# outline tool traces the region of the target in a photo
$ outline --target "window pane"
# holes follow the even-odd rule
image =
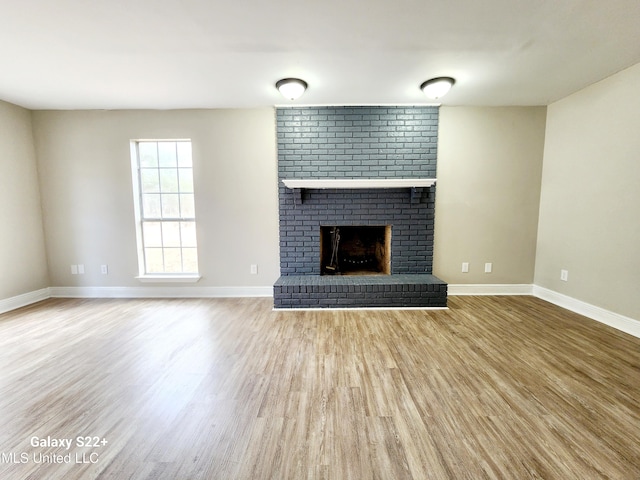
[[[182,246],[185,247],[197,247],[196,233],[196,229],[195,222],[180,222]]]
[[[197,252],[197,248],[182,248],[183,264],[183,271],[186,273],[197,273],[198,271]]]
[[[162,247],[162,241],[161,222],[143,222],[143,231],[144,247]]]
[[[175,142],[159,142],[158,145],[159,167],[176,167],[177,165],[176,146]]]
[[[178,186],[178,180],[177,169],[160,169],[160,181],[161,189],[163,193],[176,193],[179,191]]]
[[[160,192],[160,185],[158,173],[158,169],[140,169],[141,181],[141,187],[143,193],[156,193]]]
[[[182,273],[182,269],[181,248],[164,248],[165,272],[168,273]]]
[[[177,142],[178,162],[179,167],[192,167],[192,148],[190,140],[187,142]]]
[[[181,218],[195,218],[194,196],[193,194],[182,194],[180,196]]]
[[[161,248],[145,248],[146,273],[164,273],[163,260],[163,254]]]
[[[179,194],[164,194],[161,196],[162,210],[162,214],[163,218],[179,218],[180,213],[179,198]]]
[[[160,194],[143,194],[143,218],[161,218],[161,211]]]
[[[139,161],[140,167],[157,167],[158,163],[157,154],[157,144],[154,142],[139,142]]]
[[[180,238],[180,224],[177,222],[163,222],[162,226],[163,244],[164,247],[178,247],[181,245]]]
[[[192,146],[190,141],[140,141],[132,151],[136,157],[131,160],[138,177],[133,180],[140,185],[139,207],[136,211],[139,227],[136,234],[143,245],[143,257],[139,260],[144,264],[141,268],[145,274],[165,274],[198,273],[196,227],[195,223],[194,188],[192,165]],[[183,218],[188,220],[179,221]]]
[[[187,168],[178,168],[179,176],[179,187],[181,193],[193,193],[193,179],[192,170]]]

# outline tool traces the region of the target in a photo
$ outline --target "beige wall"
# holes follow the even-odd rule
[[[640,283],[640,224],[636,210],[640,202],[640,138],[636,131],[640,121],[640,64],[545,108],[546,107],[441,107],[440,122],[434,273],[452,284],[535,284],[633,318],[640,318],[637,288]],[[270,286],[279,276],[275,128],[274,109],[236,110],[32,112],[0,102],[0,160],[4,174],[0,178],[2,236],[0,240],[0,299],[50,286],[136,286],[137,265],[129,148],[129,140],[139,138],[193,138],[202,281],[196,286]],[[70,275],[70,264],[85,264],[86,275]],[[560,269],[569,269],[569,282],[559,281]],[[493,274],[483,273],[484,262],[493,262]],[[470,262],[470,273],[460,272],[461,262]],[[259,264],[259,275],[250,275],[250,264]],[[100,275],[101,264],[109,264],[109,275]]]
[[[137,265],[130,168],[129,140],[139,138],[192,138],[194,143],[194,167],[202,280],[197,286],[270,286],[279,275],[275,127],[273,109],[252,110],[114,111],[46,111],[33,113],[41,182],[51,286],[136,286]],[[441,108],[434,272],[450,283],[532,283],[545,113],[545,108],[481,108],[445,107]],[[84,264],[86,275],[71,275],[70,264]],[[460,274],[460,264],[466,260],[472,265],[469,274]],[[484,262],[493,262],[493,274],[483,274]],[[250,275],[250,264],[259,264],[259,275]],[[100,275],[101,264],[109,264],[109,276]]]
[[[276,154],[274,110],[270,109],[239,110],[138,111],[42,111],[33,113],[34,131],[38,156],[51,286],[141,286],[134,277],[138,275],[129,140],[145,138],[192,138],[201,281],[194,286],[271,286],[279,276]],[[71,275],[70,264],[84,264],[86,275]],[[258,275],[250,275],[250,264],[258,264]],[[109,265],[109,275],[102,275],[99,268],[104,264]]]
[[[640,63],[549,106],[545,147],[535,279],[538,285],[605,309],[640,320]],[[569,282],[560,281],[560,269],[569,270]]]
[[[533,280],[546,109],[542,107],[515,107],[493,108],[471,107],[441,107],[440,112],[435,232],[434,274],[451,284],[531,284]],[[470,262],[469,273],[461,273],[461,262]],[[484,273],[484,265],[487,261],[493,264],[493,271],[489,274]]]
[[[31,114],[28,110],[0,101],[0,299],[8,298],[42,289],[48,286],[47,267],[42,226],[42,216],[32,132]]]

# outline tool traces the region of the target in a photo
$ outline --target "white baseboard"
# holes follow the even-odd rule
[[[153,287],[50,287],[51,297],[76,298],[213,298],[236,297],[271,297],[273,293],[273,286],[245,287],[167,287],[155,286]]]
[[[273,286],[259,286],[257,287],[186,287],[182,288],[170,287],[50,287],[0,300],[0,314],[44,300],[51,297],[82,298],[213,298],[236,297],[271,297],[273,293]],[[539,286],[527,284],[449,284],[448,295],[532,295],[564,308],[605,324],[636,337],[640,338],[640,321],[607,310]]]
[[[37,290],[5,299],[0,299],[0,314],[26,306],[46,299],[51,297],[49,288],[42,288],[44,289]]]
[[[607,325],[634,336],[640,338],[640,321],[630,318],[590,304],[551,290],[538,286],[533,285],[533,295],[544,300],[582,315]]]
[[[532,284],[448,284],[448,295],[456,296],[469,295],[532,295]]]

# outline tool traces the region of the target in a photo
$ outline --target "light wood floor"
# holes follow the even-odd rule
[[[0,316],[0,479],[405,479],[640,479],[640,340],[531,297],[451,297],[449,311],[401,311],[273,312],[271,299],[102,300],[54,299]],[[74,439],[80,435],[107,439],[104,447],[49,448],[29,445],[33,436]],[[35,463],[51,454],[72,455],[68,463]],[[75,454],[84,454],[88,463],[76,463]]]

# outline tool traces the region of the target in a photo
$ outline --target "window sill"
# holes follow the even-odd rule
[[[192,274],[188,275],[142,275],[135,277],[138,280],[143,283],[194,283],[198,282],[201,278],[201,276],[196,274]]]

